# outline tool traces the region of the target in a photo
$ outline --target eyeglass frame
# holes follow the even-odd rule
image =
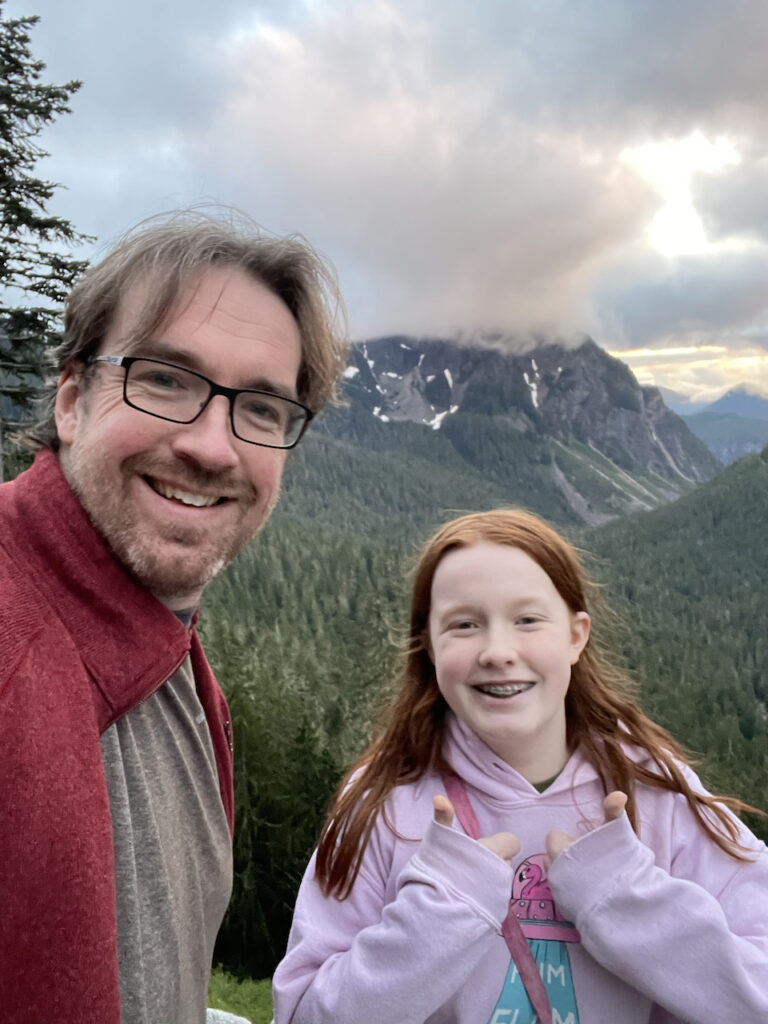
[[[280,450],[290,450],[298,444],[314,416],[312,410],[299,401],[261,389],[241,389],[225,387],[202,374],[187,367],[146,356],[129,356],[102,355],[91,357],[88,361],[88,366],[101,361],[124,369],[123,390],[123,400],[129,407],[148,415],[165,421],[187,425],[195,421],[206,409],[213,397],[221,395],[228,400],[230,425],[234,436],[245,443]],[[145,361],[183,371],[205,382],[209,388],[208,396],[194,416],[186,420],[180,420],[149,411],[136,405],[128,399],[127,388],[130,366],[137,361]],[[280,445],[250,440],[241,436],[236,430],[234,414],[236,398],[241,394],[251,394],[262,395],[283,401],[302,410],[305,416],[304,422],[296,439],[289,444]]]

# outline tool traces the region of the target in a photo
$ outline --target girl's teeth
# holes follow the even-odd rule
[[[476,687],[482,692],[486,694],[498,697],[507,697],[515,695],[532,687],[534,683],[528,682],[523,683],[505,684],[486,684]]]

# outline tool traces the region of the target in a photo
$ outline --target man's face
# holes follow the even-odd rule
[[[63,471],[95,525],[121,562],[158,598],[175,609],[196,605],[203,588],[265,523],[277,502],[286,452],[242,442],[231,433],[228,402],[222,395],[213,398],[198,419],[188,425],[169,422],[130,408],[122,399],[125,369],[98,362],[87,382],[71,368],[63,374],[56,402],[56,421],[61,444],[59,456]],[[130,339],[148,289],[146,281],[128,290],[98,354],[154,357],[185,366],[229,387],[262,389],[295,398],[302,353],[298,326],[285,304],[265,286],[240,270],[211,268],[181,292],[176,312],[151,340],[132,345]]]

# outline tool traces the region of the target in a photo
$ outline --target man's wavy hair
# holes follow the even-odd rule
[[[246,216],[230,209],[202,210],[193,208],[149,218],[124,235],[104,259],[89,268],[73,289],[65,305],[63,338],[55,353],[57,372],[74,363],[85,367],[100,348],[126,292],[138,282],[150,283],[146,305],[130,340],[134,344],[150,337],[173,316],[183,286],[210,268],[240,269],[262,283],[284,302],[297,322],[302,344],[302,358],[297,383],[297,398],[316,413],[336,398],[336,389],[347,358],[346,316],[333,269],[300,235],[281,237],[268,234]],[[23,434],[26,446],[59,448],[53,409],[56,391],[53,387],[43,400],[41,420]]]
[[[428,632],[432,584],[436,569],[447,553],[483,542],[512,546],[524,552],[546,572],[571,613],[594,610],[597,596],[575,549],[542,519],[520,509],[503,509],[463,516],[442,526],[424,545],[414,573],[408,639],[402,657],[397,688],[381,719],[373,740],[338,788],[323,827],[317,851],[316,876],[323,893],[345,899],[351,892],[378,815],[387,823],[386,802],[394,787],[415,782],[428,772],[451,772],[443,751],[448,707],[439,689],[430,652]],[[605,793],[617,788],[628,794],[627,811],[633,829],[638,830],[636,791],[640,784],[682,795],[706,837],[736,859],[748,859],[748,853],[739,845],[736,819],[725,810],[756,810],[735,798],[702,795],[691,788],[681,766],[690,763],[681,747],[667,731],[646,716],[632,698],[633,683],[601,645],[594,630],[573,669],[565,702],[568,749],[579,747],[600,778]],[[647,756],[638,758],[630,753],[633,747]]]

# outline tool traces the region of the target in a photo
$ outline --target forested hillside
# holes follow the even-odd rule
[[[369,734],[372,718],[392,676],[398,633],[405,620],[408,567],[420,543],[438,524],[464,512],[504,505],[522,505],[548,518],[592,556],[587,562],[624,622],[618,643],[635,677],[642,706],[703,760],[701,773],[712,788],[735,793],[768,810],[768,551],[763,539],[768,478],[768,451],[743,459],[674,503],[590,530],[552,478],[551,450],[537,431],[519,431],[508,416],[463,410],[447,419],[441,431],[412,421],[385,422],[354,402],[331,424],[319,424],[288,459],[281,504],[262,534],[206,592],[200,626],[207,653],[229,696],[235,733],[237,813],[234,896],[216,951],[221,962],[259,978],[270,975],[285,946],[295,893],[331,793]],[[569,438],[567,457],[590,459],[589,486],[619,469],[588,444]],[[605,484],[607,501],[615,487],[616,476]],[[764,820],[750,822],[767,839]]]
[[[378,697],[391,673],[393,649],[388,637],[401,618],[403,563],[411,545],[377,527],[368,540],[364,522],[353,512],[333,527],[329,507],[316,525],[306,519],[276,513],[264,533],[207,592],[200,627],[207,654],[229,697],[235,736],[236,768],[235,888],[231,907],[217,945],[217,957],[230,967],[241,968],[256,978],[270,975],[285,946],[295,892],[316,838],[330,794],[363,742]],[[356,533],[349,522],[360,522],[362,530]]]
[[[713,786],[732,791],[768,810],[768,547],[765,542],[766,507],[768,500],[768,451],[746,457],[694,493],[665,508],[612,524],[593,533],[585,542],[602,560],[601,573],[608,582],[608,596],[626,623],[626,647],[629,663],[641,681],[643,707],[704,760],[705,774]],[[764,822],[753,823],[768,838]]]
[[[372,715],[391,674],[398,628],[404,623],[407,567],[419,542],[436,524],[462,512],[517,501],[514,486],[458,466],[449,453],[437,465],[422,454],[423,427],[399,424],[412,434],[399,452],[364,450],[353,443],[321,435],[309,436],[289,463],[281,505],[262,535],[206,593],[203,621],[205,646],[230,695],[237,745],[238,813],[235,898],[219,946],[219,957],[260,977],[269,974],[285,943],[293,897],[334,784],[365,741]],[[543,493],[533,509],[549,517],[593,557],[588,562],[624,621],[620,645],[638,682],[641,704],[704,761],[701,772],[710,784],[768,808],[768,730],[766,723],[768,620],[768,556],[762,538],[768,482],[768,455],[749,457],[674,504],[587,531]],[[760,820],[751,823],[768,838],[768,831]]]

